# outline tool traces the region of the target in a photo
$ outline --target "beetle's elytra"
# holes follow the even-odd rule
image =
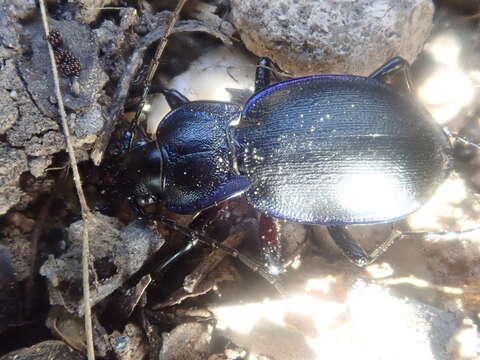
[[[243,111],[239,126],[232,131],[242,149],[240,157],[246,177],[251,181],[246,194],[248,201],[258,210],[269,215],[294,221],[331,225],[380,222],[395,220],[417,210],[432,194],[435,189],[447,176],[451,167],[451,146],[447,137],[427,112],[409,95],[400,93],[388,85],[374,79],[351,76],[312,76],[280,83],[264,89],[249,100]]]

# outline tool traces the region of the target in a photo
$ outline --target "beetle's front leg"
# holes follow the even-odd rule
[[[172,110],[177,108],[189,102],[188,98],[177,90],[164,88],[151,85],[151,93],[160,93],[164,95],[167,102]],[[130,127],[123,135],[122,139],[122,143],[124,150],[131,150],[134,141],[134,137],[139,125],[137,116],[132,123]],[[143,97],[138,106],[142,106],[143,107],[142,103],[146,101]],[[136,88],[132,88],[132,92],[135,92]]]
[[[387,239],[373,250],[371,254],[367,254],[357,241],[355,241],[345,226],[327,226],[330,235],[337,245],[348,259],[358,266],[363,267],[368,265],[375,261],[380,256],[392,245],[394,241],[402,235],[401,232],[394,230]]]

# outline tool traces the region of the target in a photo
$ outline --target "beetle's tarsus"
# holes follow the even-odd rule
[[[378,246],[368,255],[355,239],[354,240],[347,228],[343,226],[328,226],[327,228],[332,238],[347,258],[357,266],[364,267],[369,265],[377,260],[377,258],[387,251],[389,247],[393,244],[396,239],[403,235],[400,231],[394,230],[384,242]]]
[[[467,145],[472,146],[478,149],[480,149],[480,144],[475,143],[467,139],[456,134],[451,133],[447,127],[444,127],[443,130],[445,134],[449,137],[453,138],[455,140]]]

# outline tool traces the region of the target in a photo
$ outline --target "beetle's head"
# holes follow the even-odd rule
[[[141,145],[131,150],[125,157],[123,164],[122,182],[126,193],[129,194],[129,200],[141,207],[157,202],[162,199],[164,190],[164,184],[165,180],[163,162],[164,164],[164,156],[162,148],[157,142],[153,141]]]

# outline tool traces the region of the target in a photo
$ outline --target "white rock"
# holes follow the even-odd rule
[[[191,66],[183,73],[175,77],[168,85],[169,88],[174,89],[182,93],[191,101],[201,100],[231,101],[231,94],[225,89],[246,89],[253,92],[256,64],[256,59],[248,56],[242,51],[232,48],[221,46],[205,54],[191,64]],[[159,95],[152,103],[148,120],[148,132],[153,133],[164,116],[170,110],[163,96]]]

